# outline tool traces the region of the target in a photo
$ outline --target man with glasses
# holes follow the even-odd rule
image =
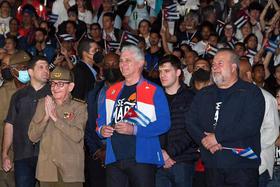
[[[86,104],[80,100],[71,97],[71,92],[75,85],[73,81],[74,79],[72,72],[69,70],[59,66],[58,66],[51,72],[50,81],[52,96],[47,96],[39,101],[35,114],[30,124],[28,132],[29,138],[34,143],[38,143],[40,140],[40,149],[37,168],[36,171],[36,177],[40,182],[40,187],[59,186],[69,186],[82,187],[84,180],[84,151],[83,149],[84,143],[83,139],[84,135],[84,130],[87,119],[87,113]]]
[[[93,40],[99,44],[99,46],[103,48],[104,49],[105,49],[105,45],[104,40],[102,37],[102,31],[100,26],[99,23],[93,23],[92,25],[91,23],[90,30],[90,34],[89,32],[88,38],[92,39]]]
[[[48,62],[46,58],[41,56],[37,56],[28,63],[28,73],[30,77],[30,84],[27,86],[19,90],[12,96],[9,109],[8,114],[5,120],[4,133],[2,151],[2,167],[6,173],[12,169],[12,163],[11,159],[8,155],[9,149],[13,143],[14,158],[14,162],[15,180],[17,187],[31,187],[35,186],[35,175],[37,160],[39,149],[38,145],[31,142],[28,137],[28,130],[30,122],[35,112],[39,99],[51,94],[49,87],[46,83],[47,83],[49,76],[49,66]]]

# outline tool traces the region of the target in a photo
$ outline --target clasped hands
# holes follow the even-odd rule
[[[201,140],[202,145],[213,154],[217,151],[220,150],[222,150],[222,145],[217,142],[216,138],[214,133],[211,133],[205,132],[203,133],[207,136],[205,137]]]
[[[58,117],[57,116],[56,105],[52,98],[51,97],[47,95],[45,98],[45,110],[46,114],[44,120],[46,121],[50,118],[54,121],[56,122]]]
[[[112,136],[115,129],[119,134],[132,135],[133,133],[133,125],[129,123],[125,122],[119,122],[117,123],[116,123],[114,127],[110,126],[111,125],[106,125],[102,126],[100,133],[104,138],[107,138]]]

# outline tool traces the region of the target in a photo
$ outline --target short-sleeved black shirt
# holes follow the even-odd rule
[[[44,87],[37,91],[30,85],[29,85],[18,91],[12,96],[8,113],[7,117],[4,122],[7,122],[13,125],[13,142],[14,156],[14,160],[20,160],[25,158],[29,158],[34,156],[38,156],[39,150],[39,145],[33,143],[29,140],[28,133],[29,126],[34,114],[36,110],[37,104],[39,99],[51,94],[49,85],[45,85]]]

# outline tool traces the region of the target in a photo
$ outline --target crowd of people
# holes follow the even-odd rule
[[[247,186],[258,187],[280,187],[280,138],[279,134],[280,88],[280,5],[278,0],[259,1],[255,0],[133,0],[0,0],[0,126],[1,152],[0,187],[59,187],[203,187]]]

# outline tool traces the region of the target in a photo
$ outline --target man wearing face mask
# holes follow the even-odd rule
[[[27,51],[33,56],[41,55],[46,57],[47,58],[49,63],[53,62],[54,54],[55,54],[55,50],[51,45],[47,44],[46,45],[46,40],[48,36],[46,30],[41,28],[37,28],[35,34],[35,40],[36,42],[34,46],[30,47]]]
[[[210,63],[205,59],[204,59],[201,58],[196,61],[195,62],[193,66],[193,71],[194,71],[192,75],[191,88],[195,93],[201,89],[202,88],[206,86],[210,85],[210,69],[211,71]]]
[[[8,55],[3,58],[2,64],[0,69],[1,69],[2,78],[4,79],[3,85],[0,88],[0,106],[1,104],[0,111],[0,140],[2,141],[2,136],[3,132],[4,122],[3,122],[7,115],[10,102],[12,95],[18,90],[26,86],[26,84],[28,81],[29,75],[27,78],[25,72],[27,71],[26,66],[27,63],[30,59],[29,55],[21,50],[20,54],[18,51],[17,55],[8,56]],[[0,172],[0,186],[3,187],[11,187],[15,186],[14,178],[14,174],[13,170],[10,172],[5,172],[1,167]],[[9,152],[9,157],[12,158],[13,156],[13,152],[11,149]],[[1,164],[2,167],[2,160],[0,160]],[[0,145],[2,145],[2,142],[1,143]]]
[[[105,141],[99,138],[95,131],[96,125],[96,121],[99,109],[104,99],[105,94],[108,88],[112,85],[116,84],[122,80],[122,76],[119,67],[119,56],[114,53],[109,53],[104,57],[104,61],[102,69],[103,73],[104,81],[96,81],[94,88],[89,92],[87,100],[88,106],[88,111],[91,115],[88,116],[88,121],[86,125],[85,134],[86,158],[85,156],[86,162],[85,166],[86,172],[86,182],[90,186],[106,186],[106,181],[105,183],[106,178],[104,164],[105,160],[106,148]]]
[[[72,92],[72,96],[80,99],[85,100],[89,91],[93,88],[98,76],[99,70],[98,65],[97,67],[98,62],[94,62],[96,61],[93,59],[98,59],[100,58],[96,58],[101,56],[100,51],[100,47],[97,43],[92,40],[88,39],[84,39],[79,43],[78,48],[78,54],[80,59],[78,63],[75,65],[73,69],[75,80],[74,79],[75,86]]]

